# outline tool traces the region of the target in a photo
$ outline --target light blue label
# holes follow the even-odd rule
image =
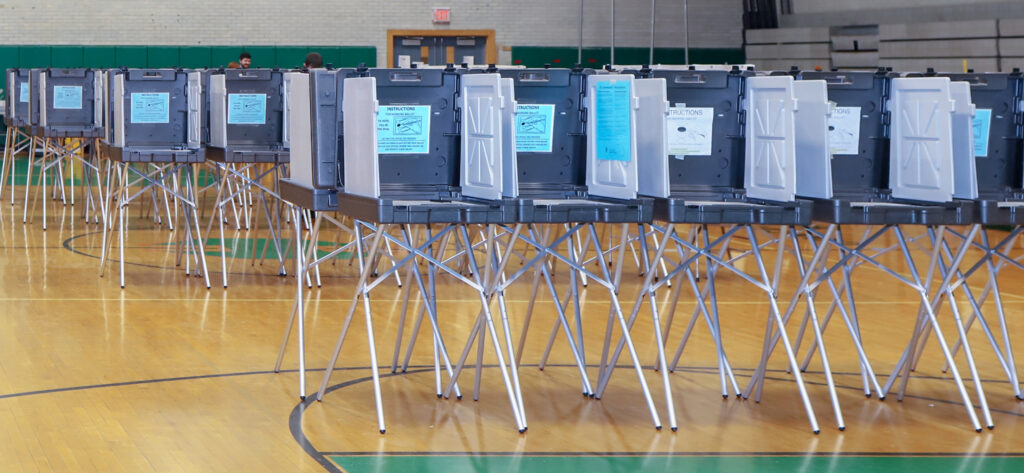
[[[977,109],[973,121],[974,148],[976,157],[987,157],[990,131],[991,113],[991,109]]]
[[[603,81],[596,84],[595,103],[596,128],[595,145],[596,159],[622,161],[630,161],[631,157],[630,114],[631,84],[626,81]]]
[[[53,109],[82,109],[82,86],[53,86]]]
[[[228,94],[228,115],[227,124],[252,125],[262,125],[266,123],[266,106],[267,98],[266,94]]]
[[[136,124],[164,124],[169,123],[169,93],[131,93],[131,123]]]
[[[19,102],[24,103],[28,103],[30,100],[30,87],[28,82],[23,82],[19,84]]]
[[[548,153],[552,152],[554,105],[546,104],[518,104],[516,111],[516,124],[515,135],[517,152],[533,152]]]
[[[429,154],[430,126],[431,106],[380,106],[378,111],[377,126],[377,146],[379,154]]]

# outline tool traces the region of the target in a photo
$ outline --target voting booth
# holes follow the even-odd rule
[[[756,76],[754,72],[734,67],[729,71],[668,68],[664,69],[645,68],[634,72],[640,76],[661,79],[665,84],[667,105],[662,117],[645,129],[664,130],[664,147],[641,154],[641,167],[646,169],[641,178],[641,193],[655,198],[655,219],[680,223],[803,224],[809,221],[810,202],[795,198],[797,183],[797,118],[820,120],[820,116],[798,109],[796,90],[800,87],[785,79]],[[650,142],[659,142],[656,136]]]
[[[103,250],[101,254],[101,268],[105,267],[108,255],[106,242],[116,226],[118,233],[120,286],[125,287],[125,235],[128,230],[128,206],[136,198],[148,194],[153,196],[155,206],[158,199],[164,200],[163,210],[169,226],[175,221],[171,214],[172,206],[183,213],[184,224],[178,232],[186,274],[203,277],[207,288],[209,283],[203,240],[199,229],[197,195],[194,165],[205,161],[202,126],[206,100],[202,72],[179,69],[114,69],[97,75],[100,90],[109,90],[109,100],[102,100],[99,116],[104,125],[102,146],[108,159],[103,174],[114,180],[106,189],[103,200],[117,205],[104,213]]]
[[[936,316],[943,302],[957,284],[954,276],[978,232],[974,200],[964,200],[977,193],[971,123],[976,113],[967,84],[944,77],[913,75],[902,77],[882,68],[874,72],[839,71],[823,72],[790,72],[800,79],[825,80],[829,100],[835,104],[829,121],[830,185],[808,188],[815,201],[814,220],[830,224],[824,231],[806,228],[807,241],[816,249],[786,314],[792,314],[800,298],[810,307],[823,284],[828,286],[833,304],[824,317],[829,317],[839,307],[859,359],[864,395],[886,397],[901,378],[896,394],[901,400],[924,338],[934,331],[972,426],[980,432],[982,425],[993,426],[981,386],[975,383],[981,406],[983,425],[979,420],[965,382],[946,343]],[[907,347],[889,377],[880,383],[862,342],[850,274],[860,264],[869,264],[916,292],[921,308]],[[926,265],[915,264],[905,230],[912,226],[922,227],[929,259]],[[878,238],[890,232],[905,266],[899,267],[877,257],[886,249],[876,249]],[[947,243],[947,225],[972,225],[955,248]],[[843,232],[847,224],[872,225],[855,241]],[[925,284],[927,268],[937,268],[942,282]],[[967,340],[961,337],[973,378],[977,376]],[[818,324],[814,310],[807,310],[802,325]],[[815,353],[824,361],[826,352],[808,353],[799,369],[805,369]],[[840,257],[834,264],[825,257],[835,247]],[[815,347],[821,346],[821,329],[815,328]],[[764,378],[764,364],[755,378]],[[838,399],[832,394],[833,402],[838,412]]]
[[[38,75],[33,75],[29,69],[14,68],[6,70],[5,123],[6,127],[23,127],[30,126],[32,117],[37,115],[30,110],[33,85],[33,79],[38,79]],[[38,89],[37,81],[34,88]]]
[[[536,223],[585,222],[645,222],[651,219],[652,206],[650,199],[639,198],[637,194],[638,179],[636,109],[639,105],[632,77],[625,75],[595,75],[593,69],[541,69],[499,70],[502,76],[513,81],[517,101],[515,139],[518,173],[519,221]]]
[[[970,150],[973,154],[977,183],[978,217],[983,224],[998,225],[1018,225],[1024,222],[1024,214],[1018,202],[1024,202],[1024,185],[1022,181],[1024,153],[1024,124],[1021,99],[1024,95],[1024,76],[1018,71],[1011,73],[943,73],[938,75],[963,84],[969,88],[970,97],[976,110],[971,121]]]
[[[280,180],[280,190],[282,198],[305,209],[320,211],[336,211],[338,190],[344,188],[343,172],[344,158],[344,117],[342,112],[345,78],[360,76],[356,69],[315,69],[307,72],[287,72],[284,78],[288,95],[287,99],[288,133],[290,137],[290,154],[289,177]]]
[[[106,71],[106,76],[110,93],[109,110],[105,144],[108,156],[115,161],[156,163],[167,162],[201,162],[204,158],[204,149],[201,142],[202,132],[203,96],[200,73],[174,69],[126,69]]]
[[[208,156],[211,160],[229,163],[280,163],[288,161],[286,103],[284,72],[276,69],[228,69],[212,73],[209,78],[210,122],[210,133],[208,145]]]
[[[339,197],[339,210],[356,219],[384,223],[429,223],[436,222],[489,223],[512,222],[515,217],[515,202],[502,198],[500,129],[494,127],[501,114],[501,89],[498,77],[493,74],[465,74],[449,66],[445,69],[369,69],[364,80],[347,79],[342,105],[344,117],[344,191]]]
[[[884,224],[889,223],[951,224],[969,223],[974,212],[972,202],[954,200],[954,172],[953,133],[954,113],[970,113],[970,106],[961,99],[961,109],[955,109],[949,78],[900,77],[884,69],[874,72],[838,71],[834,72],[794,71],[796,78],[827,81],[828,100],[836,104],[829,120],[831,192],[822,188],[808,196],[815,198],[814,219],[840,223]]]
[[[48,137],[76,137],[91,138],[102,137],[103,131],[103,99],[102,80],[99,71],[91,69],[48,69],[32,70],[35,77],[31,79],[33,84],[38,83],[38,93],[30,93],[31,123],[38,125],[37,134]]]

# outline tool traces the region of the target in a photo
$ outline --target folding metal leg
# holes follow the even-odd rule
[[[504,348],[497,334],[490,308],[490,302],[500,283],[504,267],[510,258],[512,245],[507,248],[503,257],[496,262],[494,228],[488,224],[486,247],[487,264],[482,275],[478,265],[469,234],[464,225],[458,225],[456,230],[460,233],[466,252],[467,261],[480,299],[481,309],[468,340],[457,363],[448,385],[444,392],[445,397],[450,395],[463,369],[475,342],[479,343],[478,348],[477,367],[481,366],[480,358],[485,335],[480,332],[485,330],[489,333],[515,419],[518,431],[525,432],[527,428],[525,413],[521,409],[523,404],[521,390],[519,385],[514,353],[507,323],[503,323],[506,344]],[[474,391],[478,390],[480,372],[478,368]],[[512,241],[519,234],[521,226],[517,225]],[[503,315],[503,319],[507,321],[507,317]]]
[[[982,429],[970,398],[958,369],[943,335],[933,308],[949,290],[948,286],[955,271],[948,271],[944,277],[934,301],[930,300],[928,290],[940,255],[941,245],[935,244],[932,251],[926,283],[923,282],[911,256],[902,230],[897,225],[894,230],[919,295],[926,318],[925,322],[930,324],[945,358],[949,364],[954,380],[970,419],[972,425],[978,432]],[[904,390],[909,376],[910,358],[914,352],[919,330],[915,330],[911,341],[886,384],[884,388],[887,393],[901,372],[903,378],[898,398],[902,400]],[[975,226],[950,267],[955,268],[959,266],[979,227]],[[993,427],[980,383],[975,375],[976,384],[983,413],[989,428]],[[945,226],[939,226],[937,241],[941,240],[944,234]],[[959,333],[964,330],[956,312],[954,312]],[[965,344],[965,352],[970,350],[965,336],[961,333],[961,337]],[[973,371],[973,358],[967,357]]]
[[[442,397],[443,393],[440,380],[440,361],[443,361],[447,374],[451,378],[454,372],[445,343],[441,336],[437,313],[436,300],[435,274],[432,265],[428,268],[428,285],[424,285],[422,276],[414,260],[409,266],[409,271],[414,279],[420,292],[423,305],[432,327],[432,340],[434,347],[436,386],[436,393],[438,398]],[[415,248],[415,240],[411,235],[407,227],[403,225],[402,233],[409,248]],[[457,383],[453,388],[457,398],[461,399],[462,395]]]
[[[662,334],[662,327],[656,301],[656,295],[653,283],[657,271],[656,266],[648,264],[645,237],[641,242],[641,253],[644,259],[645,278],[633,307],[638,307],[643,304],[643,298],[646,296],[650,305],[652,321],[655,335],[655,340],[657,351],[657,362],[659,367],[667,367],[667,362],[665,352],[665,345]],[[667,369],[660,369],[668,415],[669,425],[672,431],[677,431],[678,427],[676,417],[674,403],[669,376]],[[674,225],[668,224],[654,257],[654,261],[661,261],[665,250],[674,232]],[[641,227],[641,236],[643,232]]]
[[[362,232],[357,223],[355,230],[357,251],[360,268],[360,276],[356,286],[356,291],[346,316],[344,324],[325,372],[317,397],[318,402],[322,400],[335,366],[356,309],[361,298],[365,314],[371,366],[371,374],[377,413],[378,427],[381,434],[385,433],[385,429],[379,377],[372,326],[369,297],[369,289],[366,283],[372,268],[367,262],[375,257],[380,246],[383,234],[386,230],[387,225],[377,225],[369,253],[364,260],[362,252]]]
[[[873,388],[875,392],[879,393],[879,400],[884,399],[885,395],[878,382],[877,378],[864,350],[852,296],[852,285],[850,281],[850,270],[854,264],[843,265],[843,273],[844,285],[842,289],[837,289],[835,283],[828,277],[824,278],[832,295],[832,300],[827,317],[830,317],[837,309],[846,325],[857,354],[860,365],[865,396],[871,397]],[[819,268],[805,267],[801,255],[797,253],[798,264],[802,275],[806,272],[814,273],[824,266],[827,256],[822,258]],[[804,321],[809,323],[810,307],[813,307],[813,299],[816,295],[816,288],[805,287],[805,297],[808,307],[808,318]],[[817,337],[812,342],[807,354],[801,366],[801,370],[805,371],[818,345]],[[810,232],[805,233],[812,250],[817,252],[818,246]],[[849,297],[849,308],[844,306],[842,297],[844,293]],[[835,233],[837,237],[837,243],[843,246],[839,227]],[[820,324],[820,332],[823,333],[828,323],[828,318]],[[794,248],[799,248],[797,237],[794,232],[792,239]],[[825,246],[825,254],[827,255],[829,242],[823,239],[820,244]]]
[[[1014,394],[1018,399],[1022,399],[1022,395],[1013,352],[1006,323],[998,279],[999,272],[1006,264],[1006,260],[1000,260],[997,264],[993,261],[997,255],[1003,255],[999,249],[1005,247],[1012,247],[1012,243],[1022,231],[1022,227],[1017,227],[995,247],[991,247],[987,233],[984,229],[979,231],[982,242],[978,247],[985,253],[966,273],[956,270],[957,283],[952,285],[961,287],[973,311],[964,325],[964,331],[968,333],[975,320],[979,323],[1010,384]],[[980,308],[991,293],[1000,327],[1001,343],[997,339]],[[985,266],[989,276],[980,297],[976,298],[966,281],[976,271]],[[954,257],[947,242],[942,240],[943,253],[947,259],[952,261]],[[954,359],[962,346],[963,340],[958,338],[951,349]],[[942,371],[947,372],[949,367],[948,363],[943,363]],[[947,271],[945,264],[940,261],[943,271]],[[926,325],[925,334],[929,333]],[[920,357],[921,349],[916,356]]]

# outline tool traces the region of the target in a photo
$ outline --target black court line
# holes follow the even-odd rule
[[[1024,457],[1024,453],[1004,452],[993,453],[953,452],[930,453],[926,452],[816,452],[810,451],[770,452],[695,452],[681,451],[659,452],[595,452],[573,451],[551,452],[513,452],[493,451],[471,452],[432,452],[320,451],[308,441],[302,429],[302,417],[306,407],[316,401],[312,396],[297,404],[290,414],[289,425],[293,437],[303,450],[330,473],[345,473],[328,456],[369,456],[386,455],[409,456],[570,456],[642,456],[703,457],[726,456],[740,457],[747,456],[770,456],[787,457],[802,456],[825,457],[864,457],[877,456],[900,457],[968,457],[977,458]],[[370,375],[331,386],[325,390],[325,395],[337,390],[373,380]],[[905,394],[907,398],[952,405],[962,406],[962,401],[948,400]],[[717,374],[717,368],[697,367],[675,370],[696,374]],[[432,367],[403,372],[380,374],[381,379],[404,374],[415,374],[434,371]],[[989,408],[991,412],[1024,418],[1024,413]],[[862,387],[836,384],[837,389],[863,391]],[[766,380],[787,382],[792,379],[766,376]],[[805,381],[805,385],[826,386],[825,382]],[[838,373],[842,375],[860,376],[860,373]],[[755,371],[749,368],[737,369],[733,371]],[[786,370],[767,370],[771,372],[782,373]],[[558,367],[576,367],[566,363]],[[538,365],[519,365],[523,367],[535,367]],[[982,382],[999,382],[998,380],[986,381]],[[489,369],[497,365],[487,365]],[[740,375],[748,378],[752,375]],[[949,378],[925,377],[939,379]],[[972,404],[975,409],[981,408]]]
[[[72,245],[72,241],[91,235],[96,235],[102,233],[97,231],[71,236],[63,242],[63,248],[74,254],[98,260],[100,256],[80,250]],[[132,262],[125,260],[124,265],[170,271],[178,271],[178,266],[162,266],[144,263]],[[248,277],[252,276],[278,278],[285,277],[277,274],[273,274],[257,272],[237,272],[229,271],[227,274]],[[321,273],[320,279],[336,279],[341,280],[346,279],[350,279],[354,280],[358,279],[358,275],[350,275],[325,274]],[[121,262],[112,254],[107,256],[108,262],[115,263]],[[149,246],[136,246],[134,247],[126,247],[126,249],[153,249]],[[219,269],[213,272],[212,264],[209,268],[211,273],[220,273]],[[295,275],[290,273],[286,277],[293,277]],[[213,257],[219,257],[219,255]]]
[[[691,452],[684,451],[664,452],[591,452],[575,451],[553,452],[514,452],[492,451],[470,452],[433,452],[319,451],[307,439],[302,428],[302,417],[306,407],[315,402],[315,397],[309,396],[294,407],[289,416],[289,428],[297,444],[314,460],[331,473],[346,473],[326,457],[331,456],[401,455],[490,456],[514,455],[531,456],[767,456],[833,456],[842,457],[865,456],[980,457],[1024,457],[1024,453],[992,453],[952,452],[931,453],[921,452]],[[174,377],[75,386],[28,391],[0,395],[0,400],[14,398],[85,390],[184,381],[288,373],[297,373],[298,369],[289,369],[276,372],[272,370],[250,371]],[[409,374],[431,373],[434,367],[419,365],[405,372],[382,373],[378,376],[382,379]],[[332,385],[325,391],[325,395],[344,388],[371,381],[371,375]],[[675,371],[709,375],[717,374],[717,367],[684,367]],[[947,400],[907,394],[908,398],[959,406],[961,402],[957,400]],[[995,413],[1024,418],[1024,414],[1000,409],[990,409]],[[369,367],[351,366],[347,367],[336,367],[335,371],[369,370]],[[836,388],[861,391],[862,387],[837,384]],[[788,382],[789,378],[767,376],[766,380]],[[573,364],[549,364],[548,367],[575,368]],[[805,384],[825,387],[825,383],[805,380]],[[308,368],[306,372],[323,372],[325,368]],[[537,364],[523,364],[522,368],[536,368]],[[836,373],[840,375],[859,376],[859,373]],[[749,368],[737,368],[733,371],[755,371]],[[484,368],[496,368],[498,365],[485,365]],[[785,373],[780,369],[769,372]],[[1002,382],[998,380],[985,380],[994,383]],[[632,365],[621,365],[626,369]]]

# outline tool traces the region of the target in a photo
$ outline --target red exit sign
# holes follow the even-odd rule
[[[449,24],[451,16],[451,8],[447,7],[435,7],[433,10],[433,15],[432,19],[434,24]]]

